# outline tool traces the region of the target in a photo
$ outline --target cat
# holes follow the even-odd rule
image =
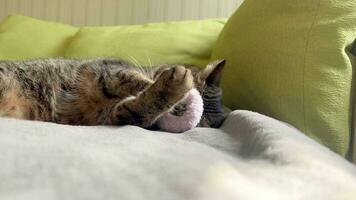
[[[209,64],[203,69],[190,65],[167,64],[151,67],[139,67],[123,60],[106,58],[86,59],[82,60],[78,59],[49,58],[25,61],[0,61],[0,116],[22,119],[43,121],[74,125],[135,125],[144,128],[152,128],[160,116],[167,112],[177,115],[184,113],[185,105],[179,102],[191,88],[195,88],[202,94],[204,105],[204,112],[199,126],[219,128],[225,117],[221,102],[221,95],[220,80],[225,61],[216,61]]]

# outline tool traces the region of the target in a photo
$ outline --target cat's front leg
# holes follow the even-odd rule
[[[193,77],[190,70],[181,66],[177,66],[168,69],[161,73],[159,77],[154,84],[135,97],[130,97],[122,102],[115,106],[111,121],[112,124],[121,125],[135,125],[146,128],[151,126],[160,116],[166,112],[182,99],[185,95],[193,86]]]

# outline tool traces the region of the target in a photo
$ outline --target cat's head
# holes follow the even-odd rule
[[[202,127],[211,127],[215,128],[220,127],[226,116],[223,109],[222,100],[222,90],[220,86],[221,79],[223,70],[225,65],[225,60],[218,60],[210,63],[203,69],[194,66],[188,65],[184,65],[185,67],[190,69],[194,78],[194,86],[200,93],[202,97],[204,105],[204,111],[199,126]],[[185,111],[185,107],[184,103],[177,104],[171,111],[171,114],[179,116],[183,115]]]
[[[211,127],[216,128],[220,127],[226,116],[223,108],[222,99],[222,90],[220,86],[222,74],[226,61],[224,60],[217,60],[219,61],[214,61],[208,64],[206,68],[200,70],[196,76],[195,86],[201,93],[203,100],[204,106],[204,110],[202,118],[199,126],[206,127]]]
[[[205,93],[211,93],[213,89],[214,90],[218,88],[220,88],[220,84],[223,70],[226,62],[225,60],[219,60],[211,62],[204,68],[202,69],[199,69],[197,73],[193,71],[195,86],[202,95]]]

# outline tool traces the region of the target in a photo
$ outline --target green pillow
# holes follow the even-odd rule
[[[164,63],[181,63],[192,64],[202,66],[208,63],[211,56],[212,48],[218,37],[218,36],[224,25],[226,20],[220,19],[212,20],[187,21],[179,22],[154,23],[142,25],[135,25],[108,27],[85,27],[80,30],[69,46],[64,57],[73,58],[84,58],[101,56],[104,57],[115,57],[124,59],[142,65],[152,65]]]
[[[222,82],[223,86],[225,104],[234,109],[247,109],[263,113],[289,123],[295,126],[340,154],[345,155],[349,149],[350,143],[351,101],[351,89],[352,75],[351,54],[347,52],[356,36],[356,0],[324,0],[306,1],[284,0],[246,0],[227,23],[221,34],[213,51],[213,59],[223,58],[227,60]]]
[[[0,60],[20,60],[44,57],[54,57],[63,56],[65,50],[72,37],[75,35],[78,29],[71,26],[58,23],[49,22],[18,15],[11,15],[4,20],[0,25]]]

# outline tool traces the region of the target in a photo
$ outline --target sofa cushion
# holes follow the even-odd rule
[[[153,23],[142,25],[115,26],[113,27],[87,27],[81,28],[65,53],[65,57],[72,58],[85,58],[98,56],[120,58],[142,65],[158,64],[165,63],[184,63],[202,66],[208,63],[211,56],[212,48],[217,39],[220,32],[225,24],[225,20],[221,19],[215,19],[211,20],[204,20],[176,22]]]
[[[97,199],[114,200],[354,200],[356,195],[356,167],[341,157],[303,135],[297,130],[284,123],[256,113],[245,111],[232,111],[220,129],[206,128],[196,128],[181,134],[172,134],[167,132],[146,130],[135,126],[72,126],[49,123],[0,118],[0,164],[0,200],[56,200],[60,199],[87,200]]]
[[[245,109],[257,111],[290,123],[320,142],[321,142],[340,154],[345,155],[349,149],[350,143],[351,101],[351,93],[352,72],[351,55],[348,50],[356,35],[356,0],[330,0],[308,1],[282,0],[246,0],[240,8],[230,19],[223,30],[213,51],[213,59],[222,58],[227,59],[227,64],[223,80],[224,98],[227,105],[234,109]]]
[[[0,60],[20,60],[37,58],[62,56],[71,39],[79,29],[71,26],[58,23],[49,22],[18,15],[11,15],[4,20],[0,25]]]

